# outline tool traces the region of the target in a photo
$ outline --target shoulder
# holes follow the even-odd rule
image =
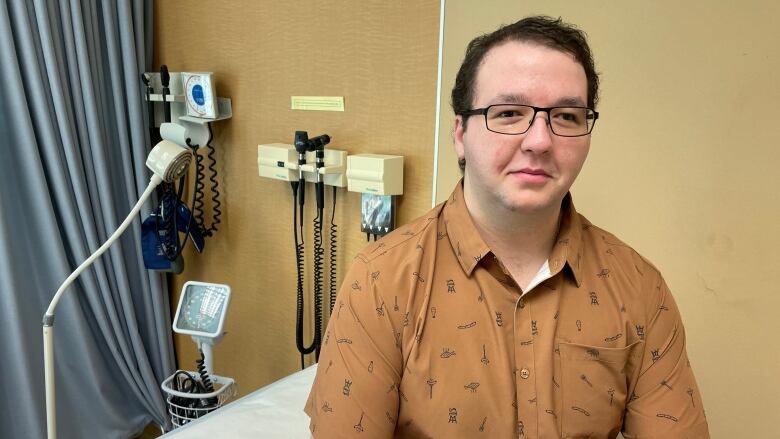
[[[623,271],[627,274],[634,274],[641,277],[647,276],[654,277],[660,276],[660,272],[654,264],[642,255],[635,249],[624,241],[612,233],[590,222],[587,218],[578,213],[582,226],[582,243],[583,257],[587,258],[596,256],[607,255],[611,257],[612,264],[615,268]]]
[[[624,241],[612,233],[590,222],[585,216],[580,215],[582,230],[581,252],[585,277],[606,277],[611,278],[609,284],[619,286],[618,294],[628,301],[634,301],[643,303],[646,310],[654,309],[660,303],[664,301],[667,289],[661,273],[653,263]]]

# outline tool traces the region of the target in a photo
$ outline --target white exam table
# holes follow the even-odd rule
[[[283,378],[224,406],[219,409],[168,433],[160,437],[166,439],[262,438],[310,439],[309,418],[303,411],[310,390],[316,373],[317,364]]]

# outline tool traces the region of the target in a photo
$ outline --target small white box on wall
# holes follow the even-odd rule
[[[380,195],[401,195],[403,191],[403,156],[372,154],[359,154],[347,156],[347,169],[348,191],[370,193]]]

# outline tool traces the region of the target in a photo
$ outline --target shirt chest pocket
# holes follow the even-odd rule
[[[626,403],[630,375],[638,361],[642,351],[641,347],[642,341],[638,341],[628,346],[621,348],[610,348],[559,342],[561,361],[561,391],[562,395],[561,424],[563,438],[614,438],[620,430]]]

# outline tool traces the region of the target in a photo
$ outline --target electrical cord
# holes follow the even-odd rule
[[[177,371],[174,375],[171,381],[172,387],[175,391],[194,395],[211,393],[215,391],[214,387],[205,365],[205,354],[199,349],[200,357],[197,361],[197,377],[185,371]],[[175,413],[179,416],[190,421],[208,412],[205,410],[217,408],[218,402],[218,397],[198,398],[193,398],[177,396],[170,396],[170,402],[179,408],[184,409],[184,413]]]
[[[208,228],[205,224],[204,213],[205,184],[204,181],[206,177],[204,161],[204,157],[199,152],[201,146],[192,144],[190,139],[186,139],[186,144],[190,147],[195,158],[195,163],[196,173],[190,211],[190,216],[185,235],[185,244],[175,246],[176,250],[175,254],[165,254],[172,261],[180,254],[186,244],[186,240],[193,222],[195,226],[204,238],[213,236],[213,232],[217,230],[217,226],[220,222],[221,211],[219,208],[221,204],[218,199],[219,193],[217,189],[218,183],[216,179],[217,175],[214,146],[210,143],[213,138],[213,132],[211,128],[211,124],[208,124],[209,130],[209,137],[207,146],[209,150],[207,154],[210,162],[208,166],[210,173],[209,179],[211,183],[212,200],[214,213],[213,212],[212,223]],[[184,177],[181,178],[179,190],[179,201],[182,197],[184,184]],[[175,228],[172,230],[179,230]]]
[[[170,398],[170,403],[175,406],[176,413],[179,417],[188,421],[198,417],[198,409],[209,408],[204,406],[201,399],[172,395]],[[170,383],[176,392],[195,394],[202,393],[208,393],[202,383],[198,379],[187,372],[180,370],[175,373]]]
[[[336,296],[337,278],[336,280],[337,272],[336,268],[337,260],[337,247],[336,242],[338,233],[337,226],[334,222],[336,206],[337,187],[333,185],[332,212],[330,223],[330,234],[329,271],[329,296],[330,300],[329,307],[329,313],[332,313],[335,303]]]
[[[304,251],[305,247],[303,239],[303,233],[302,220],[300,226],[300,242],[299,239],[299,233],[297,196],[299,190],[305,190],[305,187],[299,187],[299,182],[295,181],[290,183],[293,191],[293,223],[297,277],[296,326],[296,346],[301,356],[301,369],[304,369],[304,355],[312,353],[316,348],[316,336],[312,341],[311,345],[304,347],[303,334],[303,325],[304,303],[303,293],[304,279]]]
[[[210,162],[208,166],[210,173],[209,180],[211,183],[210,189],[211,189],[212,212],[213,212],[211,225],[203,231],[204,236],[212,236],[214,232],[218,231],[217,225],[219,225],[221,221],[221,214],[219,196],[216,165],[215,153],[215,149],[211,143],[213,135],[211,124],[208,124],[209,132],[210,136],[207,145],[208,151],[207,155]]]
[[[315,348],[315,361],[318,361],[319,355],[321,348],[322,307],[323,293],[323,274],[322,270],[323,266],[324,249],[322,246],[322,235],[323,209],[318,208],[316,217],[314,220],[314,229],[313,233],[314,237],[314,307],[315,311],[314,316],[314,340],[316,341]]]
[[[294,203],[293,215],[294,219],[293,225],[296,250],[297,288],[296,344],[301,356],[301,366],[304,367],[304,354],[315,352],[315,361],[318,361],[321,348],[322,331],[323,269],[324,250],[322,246],[322,230],[324,219],[324,183],[320,171],[324,166],[324,146],[330,142],[330,137],[325,134],[309,139],[306,131],[295,131],[294,146],[298,156],[298,184],[292,184]],[[314,329],[314,336],[311,344],[308,348],[303,345],[303,314],[304,310],[303,295],[303,286],[304,250],[303,237],[304,211],[306,182],[302,166],[306,164],[306,152],[315,151],[316,163],[315,178],[315,192],[317,204],[317,214],[313,222],[314,250],[314,279],[313,283]],[[301,243],[298,242],[298,226],[300,226]]]
[[[207,156],[209,160],[208,170],[210,174],[208,178],[210,182],[212,209],[212,213],[211,224],[207,226],[204,219],[203,202],[205,185],[203,181],[206,177],[205,172],[205,165],[203,165],[203,157],[196,156],[197,177],[196,184],[196,191],[200,200],[197,214],[195,215],[199,229],[204,238],[213,236],[214,232],[218,231],[218,225],[221,221],[221,203],[219,200],[219,196],[215,153],[215,149],[211,142],[213,139],[213,131],[210,123],[207,124],[209,132],[209,137],[206,143],[206,148],[208,148]]]
[[[196,360],[197,366],[197,370],[200,377],[200,380],[205,391],[204,393],[210,393],[215,391],[214,387],[212,382],[208,374],[205,363],[205,355],[202,350],[199,350],[200,358]],[[216,407],[218,401],[216,397],[211,397],[200,400],[202,404],[206,407]]]
[[[205,364],[205,354],[199,350],[200,358],[196,360],[198,372],[203,388],[207,391],[203,393],[209,393],[214,391],[214,388],[207,371]]]
[[[205,167],[203,164],[203,157],[198,152],[199,148],[196,146],[190,145],[195,159],[196,172],[193,196],[193,202],[191,212],[191,217],[195,219],[195,224],[202,234],[204,233],[204,215],[203,210],[204,204],[203,200],[204,196],[203,190],[205,186],[203,180],[205,177]]]

